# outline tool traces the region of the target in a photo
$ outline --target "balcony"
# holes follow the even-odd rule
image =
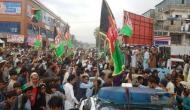
[[[163,7],[161,11],[165,13],[168,13],[172,11],[188,11],[189,8],[190,10],[190,4],[177,4],[173,5],[168,5],[165,7]]]
[[[179,32],[177,31],[181,32],[181,26],[169,26],[169,29],[170,31]]]

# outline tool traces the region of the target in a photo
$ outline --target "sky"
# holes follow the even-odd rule
[[[56,15],[60,17],[66,22],[70,25],[70,30],[71,34],[74,34],[77,40],[84,42],[92,43],[96,43],[95,42],[94,32],[95,28],[99,27],[100,23],[101,8],[102,0],[38,0],[41,2],[48,8],[53,11]],[[155,5],[156,5],[162,1],[163,0],[107,0],[108,3],[111,9],[116,21],[118,29],[122,27],[123,14],[123,10],[129,11],[137,14],[141,14],[149,10],[150,9],[154,9]]]

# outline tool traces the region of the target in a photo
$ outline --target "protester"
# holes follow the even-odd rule
[[[178,102],[182,102],[182,110],[190,110],[190,100],[189,93],[190,95],[190,90],[186,88],[185,90],[184,88],[183,94],[184,98],[182,98],[182,97],[177,95],[177,98],[176,98]]]
[[[159,83],[157,82],[155,77],[154,76],[150,76],[149,81],[148,79],[148,84],[149,88],[161,90],[163,89],[160,87],[159,88]]]
[[[14,67],[13,69],[11,69],[9,73],[10,77],[10,79],[7,87],[7,91],[11,91],[14,90],[13,86],[15,82],[16,84],[18,76],[16,71]]]
[[[44,103],[39,103],[42,102],[46,102],[45,97],[44,95],[40,93],[40,85],[39,87],[40,83],[39,76],[36,72],[32,72],[30,76],[30,83],[33,87],[32,92],[32,96],[30,98],[31,103],[32,107],[32,110],[39,110],[44,107],[45,107]],[[40,105],[41,104],[43,105]]]
[[[184,79],[184,81],[187,81],[187,79],[189,72],[190,67],[189,62],[189,60],[186,60],[185,63],[183,71]]]
[[[167,91],[167,87],[166,89],[167,83],[168,83],[166,79],[162,79],[159,83],[159,86],[163,89],[161,90]]]
[[[149,63],[148,65],[149,61],[149,52],[147,47],[144,48],[145,50],[143,64],[143,66],[144,70],[148,68],[149,68]]]
[[[14,90],[15,91],[16,91],[17,96],[21,94],[22,92],[20,83],[16,82],[16,84],[15,82],[13,86]]]
[[[142,76],[138,76],[137,79],[137,86],[141,88],[145,88],[147,87],[143,85],[144,80],[143,82],[144,78]]]
[[[64,86],[65,94],[66,98],[65,103],[65,108],[64,106],[65,110],[73,109],[75,106],[75,104],[79,104],[79,103],[75,96],[74,95],[73,86],[76,81],[76,76],[75,75],[71,75],[69,76],[67,81],[68,81]]]
[[[51,98],[48,102],[48,107],[49,105],[50,110],[64,110],[63,107],[63,102],[62,104],[63,100],[61,97],[57,96],[54,96],[52,97]]]
[[[0,102],[4,101],[6,97],[5,96],[5,90],[3,90],[7,87],[6,82],[4,82],[0,77]]]
[[[3,65],[2,70],[3,73],[2,77],[4,82],[8,82],[9,78],[9,72],[11,68],[11,64],[7,62]]]
[[[75,109],[78,104],[80,99],[93,96],[97,94],[100,89],[104,87],[120,87],[122,83],[126,83],[131,82],[134,86],[133,81],[138,84],[134,85],[140,88],[145,88],[149,87],[153,89],[157,89],[176,94],[179,96],[183,96],[184,87],[181,82],[185,81],[184,82],[188,84],[183,78],[185,75],[181,73],[185,72],[187,77],[187,81],[190,81],[190,74],[187,74],[185,67],[186,64],[181,66],[183,71],[176,66],[172,65],[173,71],[165,71],[168,69],[163,67],[159,68],[151,68],[155,66],[155,57],[157,54],[156,50],[154,54],[152,49],[149,53],[148,48],[149,47],[145,47],[146,52],[142,52],[143,48],[135,46],[135,49],[127,47],[125,50],[125,65],[122,66],[123,71],[120,74],[113,76],[114,67],[112,59],[110,54],[105,53],[107,57],[106,60],[103,56],[98,56],[98,53],[87,50],[82,49],[76,50],[75,55],[65,55],[57,59],[53,51],[50,51],[26,49],[21,52],[22,48],[20,49],[15,48],[7,50],[7,53],[2,53],[2,59],[0,62],[1,69],[0,86],[0,103],[6,102],[9,97],[6,94],[8,89],[11,93],[12,90],[16,91],[15,95],[17,95],[15,102],[9,100],[8,102],[13,102],[13,110],[20,110],[25,108],[27,110],[50,110],[48,109],[57,110],[57,109],[64,110]],[[17,72],[15,72],[15,68],[17,68]],[[156,59],[156,64],[159,62]],[[161,59],[165,62],[167,60]],[[20,100],[25,101],[21,103]],[[57,100],[62,100],[62,104],[61,102]],[[133,67],[135,69],[131,71]],[[134,81],[136,77],[137,81]],[[91,80],[94,78],[96,80]],[[59,97],[61,99],[56,99]],[[25,86],[25,89],[22,88]],[[180,106],[180,103],[177,104]],[[13,61],[13,57],[15,57]],[[2,60],[6,59],[6,61]],[[153,65],[150,63],[154,63]],[[57,98],[53,98],[57,96]]]
[[[27,83],[28,84],[24,84],[22,87],[22,94],[18,96],[17,97],[15,103],[13,107],[13,110],[32,110],[32,105],[30,99],[32,95],[32,87],[33,89],[32,85],[31,85]]]
[[[0,110],[13,110],[13,106],[11,105],[14,105],[17,93],[16,95],[16,91],[13,90],[13,91],[6,92],[5,95],[6,99],[2,102],[0,102]]]
[[[93,82],[89,82],[89,75],[86,73],[85,73],[81,75],[81,81],[79,85],[79,88],[77,94],[77,99],[80,100],[82,98],[90,97],[92,94]]]
[[[112,87],[113,85],[113,78],[112,74],[109,73],[105,75],[105,81],[102,87]]]
[[[168,83],[167,84],[166,88],[169,93],[174,93],[174,89],[175,87],[173,81],[172,83],[172,79],[171,75],[168,75],[166,78]]]

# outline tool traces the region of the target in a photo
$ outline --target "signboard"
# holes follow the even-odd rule
[[[8,34],[7,37],[7,42],[14,43],[24,43],[24,35],[16,35]]]
[[[9,1],[5,2],[0,2],[0,14],[21,14],[21,3],[19,2],[10,2],[12,1],[8,2]]]
[[[167,46],[171,44],[171,37],[165,36],[154,36],[154,45],[157,46],[162,46],[160,45],[165,46],[163,45]]]
[[[169,41],[154,41],[154,45],[158,46],[163,45],[161,46],[165,45],[168,45],[169,43]]]

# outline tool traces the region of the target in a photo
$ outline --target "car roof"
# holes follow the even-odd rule
[[[184,62],[184,60],[179,58],[171,58],[168,60],[172,61],[177,62]]]

